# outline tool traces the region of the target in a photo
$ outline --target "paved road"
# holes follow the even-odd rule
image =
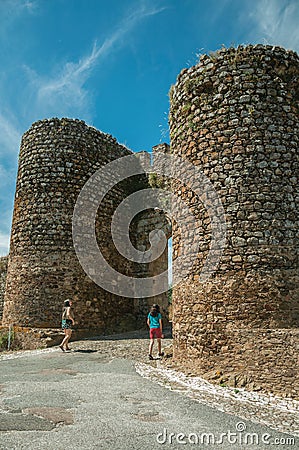
[[[96,351],[77,351],[66,354],[54,348],[46,351],[36,352],[29,352],[22,356],[0,361],[0,450],[20,449],[57,450],[69,448],[82,450],[101,449],[126,450],[194,448],[210,448],[233,449],[249,448],[262,449],[276,448],[291,449],[299,448],[299,439],[289,435],[278,433],[270,429],[208,407],[184,396],[178,392],[173,392],[138,375],[135,370],[133,361],[120,358],[113,358]],[[283,445],[273,445],[280,441]],[[255,442],[247,446],[246,442]],[[201,440],[206,444],[200,446]]]

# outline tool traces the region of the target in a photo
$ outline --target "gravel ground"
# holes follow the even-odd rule
[[[188,375],[172,368],[171,358],[172,340],[168,329],[165,334],[165,338],[162,342],[166,357],[161,360],[158,356],[152,361],[148,361],[148,331],[142,331],[85,340],[71,343],[74,351],[97,351],[109,358],[125,358],[135,361],[137,373],[174,391],[178,390],[183,394],[199,402],[213,407],[223,412],[237,415],[245,419],[269,426],[278,431],[287,432],[299,437],[299,402],[293,399],[281,398],[269,394],[247,391],[243,389],[236,389],[212,384],[200,377]],[[157,346],[153,350],[157,352]]]
[[[147,330],[138,331],[110,336],[102,336],[71,342],[72,352],[78,352],[91,353],[98,352],[103,360],[107,359],[122,358],[134,361],[136,370],[141,376],[174,391],[180,391],[183,395],[228,414],[237,415],[245,420],[250,420],[259,424],[266,425],[275,430],[299,436],[299,402],[293,399],[281,398],[269,394],[245,391],[245,389],[235,389],[212,384],[200,377],[189,375],[173,368],[171,362],[171,351],[172,341],[169,330],[165,334],[165,338],[162,342],[166,357],[162,359],[157,357],[152,361],[148,361],[148,348],[149,342]],[[29,352],[2,353],[0,360],[21,357]],[[57,347],[44,350],[37,350],[31,352],[45,352],[60,351]],[[157,347],[154,347],[154,356],[157,351]]]

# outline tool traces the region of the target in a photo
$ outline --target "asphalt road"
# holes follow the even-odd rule
[[[0,450],[22,449],[26,450],[99,449],[128,450],[193,448],[250,449],[264,449],[275,448],[292,449],[299,448],[298,438],[279,433],[267,428],[218,411],[163,387],[138,375],[135,370],[133,361],[117,358],[112,359],[95,351],[79,351],[67,353],[54,349],[42,352],[30,352],[20,357],[0,361]]]

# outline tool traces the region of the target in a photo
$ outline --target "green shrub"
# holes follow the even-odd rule
[[[4,351],[8,349],[9,335],[9,331],[5,331],[4,330],[0,331],[0,351]],[[12,345],[14,338],[14,333],[12,329],[10,339],[10,346]]]

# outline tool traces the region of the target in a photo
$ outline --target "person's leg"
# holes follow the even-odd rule
[[[152,338],[150,339],[149,350],[149,355],[152,356],[153,347],[154,343],[154,339]]]
[[[71,329],[67,329],[66,332],[66,337],[64,341],[64,345],[66,348],[66,349],[68,348],[68,344],[72,331]]]
[[[158,352],[160,356],[161,353],[161,338],[159,338],[157,339],[158,345]]]
[[[72,334],[72,330],[70,329],[68,329],[68,338],[66,344],[65,342],[66,350],[70,350],[68,344]]]
[[[161,343],[162,334],[163,333],[158,334],[161,336],[161,337],[160,337],[156,340],[158,340],[158,353],[160,357],[164,356],[164,352],[162,352],[161,347]]]
[[[65,336],[60,346],[61,349],[64,350],[64,346],[68,347],[67,346],[68,342],[70,338],[70,333],[73,331],[70,329],[64,329]]]
[[[62,350],[64,351],[64,347],[65,341],[67,337],[67,333],[65,332],[68,330],[64,329],[64,332],[65,336],[63,340],[59,346],[61,349]]]

